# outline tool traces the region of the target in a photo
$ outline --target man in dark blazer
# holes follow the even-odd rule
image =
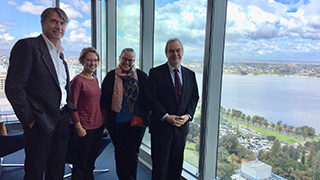
[[[74,106],[69,101],[69,74],[67,65],[63,58],[62,51],[63,50],[60,41],[64,35],[68,20],[68,18],[64,11],[59,8],[47,8],[41,15],[42,34],[38,37],[19,40],[14,46],[11,51],[10,58],[10,63],[7,76],[5,88],[6,95],[12,106],[23,128],[26,141],[25,154],[25,180],[42,180],[45,173],[45,180],[63,180],[65,159],[68,142],[69,132],[69,115],[68,111],[74,110]]]
[[[169,39],[166,45],[165,51],[168,61],[167,63],[151,69],[149,73],[149,81],[150,103],[152,112],[151,117],[150,131],[151,135],[152,176],[152,180],[179,180],[181,175],[182,170],[185,144],[186,144],[186,139],[189,129],[189,123],[193,118],[199,97],[195,74],[193,71],[181,65],[181,62],[183,54],[183,46],[179,39]]]

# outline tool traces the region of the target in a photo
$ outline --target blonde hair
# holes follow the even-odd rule
[[[100,60],[100,58],[98,53],[96,49],[92,47],[86,47],[88,48],[83,48],[80,54],[79,61],[81,64],[84,64],[86,55],[89,53],[95,53],[97,55],[99,62]]]

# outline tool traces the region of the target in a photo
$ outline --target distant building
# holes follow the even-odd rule
[[[262,162],[258,160],[254,160],[256,161],[253,161],[242,163],[242,165],[241,169],[236,170],[236,174],[234,174],[231,178],[234,180],[287,180],[277,175],[272,173],[272,166],[269,165]]]
[[[4,92],[5,85],[6,75],[7,74],[4,74],[0,73],[0,92]]]

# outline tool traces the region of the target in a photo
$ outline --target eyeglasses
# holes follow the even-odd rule
[[[87,63],[88,62],[94,63],[99,62],[99,59],[86,59]]]
[[[131,63],[135,61],[135,59],[131,59],[126,57],[121,56],[121,59],[128,62],[129,63]]]

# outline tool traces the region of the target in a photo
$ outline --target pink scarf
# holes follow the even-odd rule
[[[134,66],[132,70],[129,74],[123,73],[122,68],[121,70],[120,66],[119,64],[115,72],[115,77],[113,93],[112,100],[112,104],[111,109],[116,112],[118,113],[120,112],[122,107],[123,93],[124,92],[123,85],[123,79],[120,77],[125,77],[132,76],[132,73],[134,79],[138,80],[138,76],[135,68]]]

